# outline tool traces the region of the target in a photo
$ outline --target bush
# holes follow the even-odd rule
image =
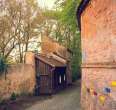
[[[0,74],[4,73],[6,71],[7,67],[7,62],[5,58],[1,55],[0,56]]]
[[[77,69],[73,69],[72,80],[73,82],[79,79],[81,79],[81,68],[79,67],[75,68]]]
[[[12,100],[16,100],[17,95],[13,92],[10,99]]]

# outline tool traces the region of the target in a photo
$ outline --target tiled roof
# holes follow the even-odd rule
[[[57,43],[61,46],[65,48],[66,48],[69,53],[73,54],[73,52],[70,48],[66,47],[56,40],[50,37],[48,37],[52,42]]]

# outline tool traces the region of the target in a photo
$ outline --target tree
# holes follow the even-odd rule
[[[73,77],[74,81],[77,77],[80,77],[80,73],[81,57],[81,41],[80,34],[78,30],[79,30],[77,26],[76,18],[76,14],[77,6],[79,5],[80,1],[81,0],[65,0],[61,2],[61,0],[60,0],[56,3],[60,3],[61,4],[57,6],[61,6],[59,7],[62,8],[60,21],[61,21],[61,23],[65,25],[66,28],[67,26],[67,33],[66,31],[67,35],[66,37],[67,41],[67,45],[73,52],[72,63]]]
[[[56,0],[56,10],[54,11],[49,11],[52,13],[48,13],[47,11],[47,16],[51,17],[51,19],[55,19],[57,21],[56,25],[56,29],[52,32],[54,36],[52,37],[54,38],[58,41],[64,45],[68,48],[70,48],[73,52],[72,62],[73,78],[74,80],[78,78],[79,76],[80,78],[80,74],[81,70],[80,72],[81,58],[81,40],[79,30],[77,26],[76,17],[76,13],[77,7],[80,2],[80,0]],[[56,15],[55,16],[55,17],[52,16]]]
[[[1,43],[0,48],[0,52],[6,59],[8,56],[14,48],[16,44],[15,36],[17,35],[17,32],[19,24],[18,22],[16,26],[16,24],[14,19],[15,17],[16,11],[11,9],[13,8],[11,7],[10,7],[8,3],[6,1],[2,1],[4,2],[1,2],[1,6],[0,9],[1,13],[0,20],[0,28],[1,26],[0,31],[0,45]]]
[[[41,10],[40,9],[37,4],[37,1],[35,0],[19,0],[21,1],[14,0],[10,1],[8,0],[4,0],[0,2],[0,10],[1,14],[0,19],[0,53],[6,58],[8,58],[13,52],[13,54],[15,53],[18,58],[19,56],[19,63],[24,62],[24,55],[26,51],[28,51],[29,42],[30,43],[32,42],[29,40],[35,37],[38,37],[39,31],[36,31],[40,25],[42,21]],[[37,21],[38,17],[40,20]],[[16,52],[13,51],[16,50]],[[41,19],[41,22],[38,21],[40,21]]]

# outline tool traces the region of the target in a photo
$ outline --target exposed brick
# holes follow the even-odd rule
[[[116,87],[112,87],[111,84],[112,81],[116,81],[116,33],[116,0],[91,0],[89,4],[83,13],[81,17],[81,32],[82,46],[82,50],[83,64],[89,65],[89,67],[84,67],[83,65],[82,72],[82,83],[81,100],[82,108],[85,110],[116,110],[115,105],[116,107]],[[94,96],[87,92],[87,88],[92,89],[97,92],[97,96]],[[99,101],[99,97],[100,95],[104,96],[105,94],[105,100],[103,104]],[[104,88],[108,88],[107,87],[111,89],[111,93],[106,95],[104,92]],[[86,88],[85,90],[82,88]]]

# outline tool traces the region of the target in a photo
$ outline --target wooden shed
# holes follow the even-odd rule
[[[37,79],[36,77],[37,80],[36,83],[37,81],[36,86],[36,92],[40,94],[52,94],[66,87],[67,84],[65,83],[67,82],[66,75],[66,63],[59,60],[56,60],[53,56],[47,55],[49,56],[45,55],[44,55],[40,54],[42,55],[36,55],[35,58],[36,75]],[[60,57],[59,59],[61,59]],[[64,59],[63,60],[64,62]]]
[[[58,56],[60,57],[60,61],[62,61],[64,58],[66,63],[66,60],[68,62],[67,67],[66,73],[67,79],[67,83],[68,85],[72,84],[72,75],[71,62],[72,54],[73,54],[71,50],[68,48],[62,45],[58,42],[55,40],[54,40],[48,36],[47,35],[43,35],[42,37],[41,48],[41,53],[47,55],[48,54],[52,54],[50,53],[57,55],[57,57],[56,55],[57,59],[59,59]]]

